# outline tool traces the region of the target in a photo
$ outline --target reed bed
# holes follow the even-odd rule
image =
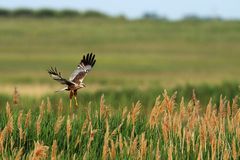
[[[30,110],[22,110],[13,104],[6,103],[6,108],[4,112],[0,113],[0,151],[1,159],[30,159],[34,160],[47,159],[55,160],[60,159],[161,159],[166,159],[170,160],[175,159],[231,159],[235,160],[240,158],[240,112],[237,95],[232,101],[227,100],[221,96],[218,105],[212,104],[211,98],[207,106],[202,106],[194,93],[191,99],[187,104],[183,97],[180,104],[175,103],[176,93],[171,96],[165,91],[161,96],[157,97],[154,105],[149,113],[146,112],[140,102],[133,103],[131,107],[126,107],[115,111],[111,106],[106,104],[102,95],[98,110],[92,110],[90,105],[79,113],[79,108],[63,114],[63,107],[61,99],[57,108],[52,108],[50,99],[47,99],[47,104],[43,101],[40,105],[37,111]]]

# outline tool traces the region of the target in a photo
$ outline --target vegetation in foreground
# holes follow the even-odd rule
[[[57,109],[51,107],[50,100],[40,105],[38,111],[17,109],[17,105],[12,105],[6,104],[6,110],[1,112],[0,121],[0,146],[1,158],[30,159],[101,159],[180,159],[239,159],[240,133],[240,110],[238,104],[238,97],[236,96],[233,101],[229,101],[221,97],[218,106],[213,104],[210,100],[206,107],[202,106],[194,93],[191,100],[185,104],[183,99],[178,105],[175,100],[176,94],[169,96],[165,90],[161,97],[157,97],[154,106],[149,114],[143,113],[140,102],[133,103],[131,109],[124,108],[121,112],[114,111],[110,106],[105,104],[103,95],[101,98],[99,109],[91,110],[90,104],[86,109],[82,110],[73,108],[67,113],[63,113],[63,107],[61,99]],[[18,103],[17,98],[13,103]]]

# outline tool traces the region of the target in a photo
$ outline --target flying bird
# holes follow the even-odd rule
[[[77,67],[77,69],[75,69],[71,75],[68,80],[62,77],[61,72],[58,72],[57,68],[55,67],[56,68],[51,67],[48,71],[49,75],[55,80],[64,85],[65,85],[65,87],[58,91],[66,91],[64,90],[71,92],[69,93],[70,103],[70,108],[72,105],[72,97],[74,96],[75,101],[75,105],[78,106],[77,97],[76,99],[77,94],[77,90],[83,88],[87,86],[83,83],[83,81],[88,72],[92,69],[96,62],[95,55],[91,53],[92,54],[88,53],[87,55],[84,55]]]

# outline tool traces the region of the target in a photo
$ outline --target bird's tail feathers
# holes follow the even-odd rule
[[[61,92],[67,90],[68,87],[65,87],[61,89],[54,92]]]

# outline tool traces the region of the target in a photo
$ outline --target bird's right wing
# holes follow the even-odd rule
[[[83,81],[83,80],[87,74],[93,67],[95,65],[96,59],[95,60],[95,55],[91,53],[90,55],[89,52],[86,56],[85,54],[82,59],[78,65],[77,69],[75,70],[74,70],[69,79],[71,81],[78,84]]]
[[[62,84],[69,85],[74,85],[74,83],[65,79],[62,77],[60,72],[58,72],[56,68],[51,67],[48,71],[49,75],[55,80]]]

